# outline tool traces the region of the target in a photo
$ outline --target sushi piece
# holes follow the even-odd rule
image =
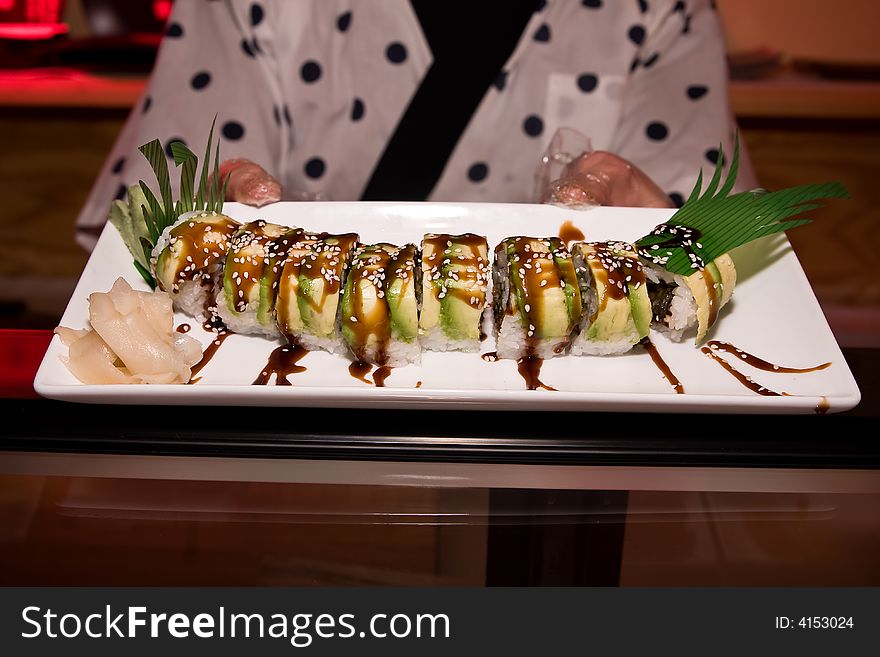
[[[223,266],[232,236],[240,229],[241,224],[228,216],[214,212],[184,214],[175,224],[165,229],[160,236],[152,253],[151,261],[154,278],[160,288],[171,296],[174,306],[183,312],[201,319],[208,319],[211,313],[206,309],[214,303],[216,286],[223,272]]]
[[[291,232],[291,228],[258,220],[244,225],[231,237],[223,271],[222,285],[216,294],[216,314],[230,330],[237,333],[263,335],[270,338],[278,337],[279,332],[269,307],[273,305],[269,300],[264,280],[268,280],[271,287],[271,277],[263,277],[279,264],[278,260],[286,257],[285,245]]]
[[[582,314],[582,299],[572,256],[560,238],[509,237],[495,249],[495,263],[493,273],[493,301],[497,356],[504,359],[551,358],[565,353]]]
[[[584,310],[577,337],[572,341],[571,350],[572,355],[609,355],[625,353],[649,333],[652,314],[644,270],[634,246],[624,242],[598,242],[594,243],[576,243],[571,248],[580,281]]]
[[[359,236],[353,233],[339,235],[307,233],[301,230],[292,240],[285,262],[277,280],[277,298],[275,309],[278,328],[287,341],[309,350],[322,350],[334,353],[347,353],[347,346],[339,331],[340,291]],[[274,280],[271,287],[276,288]]]
[[[419,324],[420,339],[424,349],[438,351],[457,350],[471,352],[479,350],[482,331],[481,321],[487,302],[488,283],[490,278],[487,239],[473,234],[454,235],[438,234],[428,234],[423,238],[421,254],[422,280],[422,302]]]
[[[412,243],[403,246],[382,243],[359,247],[347,276],[342,299],[341,333],[355,359],[360,362],[395,367],[418,361],[420,354],[418,335],[418,313],[420,285],[417,249]]]
[[[646,265],[647,287],[652,309],[652,327],[666,333],[673,341],[681,341],[685,333],[696,326],[696,344],[700,343],[717,320],[720,310],[731,298],[736,282],[736,271],[734,263],[729,254],[724,254],[707,263],[689,276],[683,276],[669,272],[663,266],[663,261],[644,248],[639,250]]]
[[[267,335],[276,335],[277,323],[276,307],[278,298],[278,290],[284,268],[287,264],[289,258],[298,248],[301,242],[306,239],[308,234],[302,228],[290,228],[279,236],[269,241],[265,248],[265,256],[259,290],[259,302],[256,314],[256,321],[262,327]]]

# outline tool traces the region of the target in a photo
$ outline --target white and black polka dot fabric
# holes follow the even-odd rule
[[[179,139],[201,156],[211,120],[216,113],[223,158],[246,157],[265,167],[287,189],[321,194],[333,200],[358,200],[395,129],[431,63],[431,54],[409,0],[356,1],[352,0],[216,0],[176,2],[152,77],[122,131],[78,220],[78,240],[90,247],[97,229],[105,220],[110,200],[121,197],[129,184],[154,179],[145,160],[137,152],[137,146],[158,136],[170,155],[170,143]],[[557,128],[570,126],[591,139],[594,148],[612,151],[636,163],[679,203],[692,187],[699,168],[710,168],[717,159],[719,142],[730,153],[734,129],[727,96],[724,45],[718,19],[709,0],[548,0],[539,3],[515,50],[484,97],[453,152],[431,196],[431,200],[530,202],[535,167]],[[754,187],[754,177],[746,157],[737,188]]]

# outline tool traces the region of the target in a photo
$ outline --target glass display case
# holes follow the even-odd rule
[[[252,585],[877,585],[880,581],[880,447],[877,442],[877,351],[857,348],[845,353],[863,391],[863,404],[849,413],[824,416],[756,416],[398,411],[257,409],[79,405],[36,399],[0,400],[6,428],[0,446],[0,568],[3,585],[50,585]]]

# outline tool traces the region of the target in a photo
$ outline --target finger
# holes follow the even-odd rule
[[[673,207],[671,200],[656,183],[640,169],[631,162],[612,153],[604,151],[595,151],[577,158],[566,169],[566,175],[576,184],[593,193],[602,205],[636,207]]]
[[[258,207],[281,200],[282,190],[280,183],[260,166],[249,160],[240,158],[223,161],[217,170],[222,181],[228,178],[225,200],[239,202]]]

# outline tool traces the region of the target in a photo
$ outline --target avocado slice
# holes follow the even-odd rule
[[[473,234],[452,235],[444,234],[427,234],[422,243],[422,309],[419,321],[420,334],[426,335],[437,326],[448,339],[459,341],[480,340],[482,312],[485,307],[489,272],[488,243],[484,237]]]
[[[391,258],[386,275],[386,299],[390,315],[393,337],[410,343],[418,337],[418,302],[416,293],[417,283],[417,247],[412,244],[408,244],[403,247]]]
[[[592,290],[596,299],[596,306],[589,317],[584,317],[585,329],[581,336],[588,341],[605,342],[624,340],[634,344],[648,335],[651,318],[651,303],[645,282],[644,270],[632,245],[624,242],[595,242],[591,243],[579,243],[574,246],[583,277],[582,288]]]
[[[276,323],[276,307],[280,293],[279,284],[290,252],[298,246],[305,233],[301,228],[291,228],[278,237],[270,241],[266,246],[266,257],[264,261],[263,273],[260,280],[259,299],[259,304],[257,312],[257,321],[264,326],[270,326]]]
[[[261,296],[261,282],[266,265],[268,248],[274,241],[290,230],[288,227],[269,223],[263,220],[258,220],[244,225],[235,234],[231,240],[225,263],[223,279],[225,301],[228,309],[233,313],[240,314],[251,311],[257,312],[260,308]]]
[[[319,234],[308,246],[308,254],[298,274],[299,292],[296,299],[305,332],[321,337],[333,337],[336,333],[336,323],[341,283],[358,238],[355,233],[339,235]]]
[[[231,239],[240,227],[239,223],[226,215],[215,213],[202,213],[181,220],[170,230],[168,242],[157,256],[154,268],[155,278],[161,289],[170,292],[177,292],[180,284],[185,281],[202,279],[211,270],[225,259]]]
[[[411,244],[401,247],[391,244],[382,243],[360,247],[356,253],[347,277],[343,293],[341,330],[343,337],[358,360],[380,364],[384,363],[390,339],[412,342],[418,335],[418,302],[416,291],[418,283],[418,270],[415,266],[417,248]]]
[[[502,245],[506,252],[509,270],[507,277],[510,283],[508,307],[521,315],[527,338],[550,339],[568,339],[580,317],[582,304],[580,292],[572,257],[562,241],[557,238],[514,237],[505,239]]]

